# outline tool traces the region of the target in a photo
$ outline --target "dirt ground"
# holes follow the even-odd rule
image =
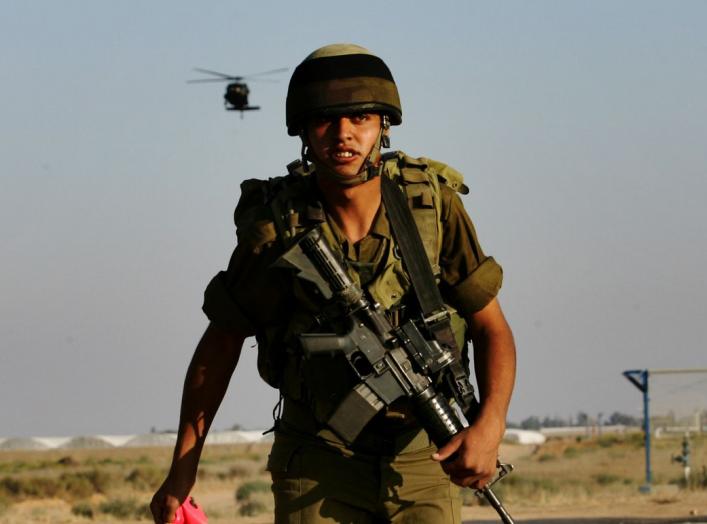
[[[599,522],[606,518],[612,518],[611,522],[637,523],[642,522],[707,522],[707,493],[677,493],[660,495],[659,488],[657,493],[646,495],[637,494],[633,500],[619,500],[609,503],[598,500],[591,504],[569,506],[516,506],[507,508],[517,522],[527,521],[560,523],[565,522]],[[36,500],[19,503],[1,517],[4,524],[50,523],[63,524],[75,524],[92,522],[98,524],[113,524],[119,521],[111,517],[96,517],[91,520],[71,516],[69,504],[61,500]],[[479,506],[469,507],[464,506],[461,517],[465,523],[472,522],[484,523],[498,522],[498,518],[492,508]],[[239,517],[211,519],[214,523],[255,524],[269,524],[273,521],[271,515],[262,515],[255,517]],[[216,492],[208,495],[203,493],[200,500],[206,508],[219,504],[218,500],[223,498],[223,494]],[[148,521],[123,521],[132,524],[144,523]]]
[[[656,495],[641,495],[634,499],[608,505],[596,500],[596,504],[571,507],[562,506],[520,507],[509,507],[508,510],[516,521],[551,522],[557,524],[561,522],[598,522],[610,517],[612,522],[636,523],[643,522],[707,522],[707,493],[692,494],[663,497]],[[39,501],[27,501],[16,505],[2,517],[3,524],[49,523],[56,524],[72,524],[92,522],[98,524],[113,524],[119,521],[111,517],[97,517],[92,520],[77,518],[70,513],[68,504],[60,500],[41,500]],[[488,507],[463,507],[462,518],[464,522],[484,523],[499,522],[494,510]],[[266,514],[256,517],[244,517],[224,519],[217,519],[213,522],[231,522],[235,524],[272,524],[272,517]],[[205,506],[209,507],[209,497],[201,497]],[[135,524],[148,522],[142,521],[124,521]]]
[[[567,521],[598,521],[609,518],[617,522],[654,522],[658,521],[671,522],[707,522],[707,493],[699,492],[678,493],[668,489],[662,496],[659,486],[653,494],[637,494],[631,499],[604,501],[598,500],[590,504],[582,504],[554,506],[550,505],[534,506],[516,506],[507,508],[516,521],[540,521],[544,522]],[[464,522],[498,522],[498,517],[491,507],[463,507],[462,518]]]
[[[652,493],[642,494],[638,489],[642,482],[642,448],[629,440],[611,441],[557,440],[539,446],[502,445],[501,455],[505,461],[516,464],[516,471],[498,487],[509,512],[518,522],[562,524],[579,523],[627,524],[707,522],[707,489],[680,489],[674,480],[678,471],[668,458],[679,441],[656,445],[656,482]],[[238,505],[234,500],[234,489],[249,479],[265,480],[267,476],[263,470],[267,447],[215,447],[205,454],[203,475],[197,483],[194,496],[206,508],[210,524],[268,524],[272,522],[272,501],[256,517],[237,516]],[[55,476],[61,472],[101,467],[115,478],[124,479],[134,470],[146,472],[156,469],[160,480],[162,469],[168,464],[169,450],[145,449],[71,452],[74,465],[57,465],[65,452],[29,452],[0,455],[0,465],[5,472],[1,477],[14,478]],[[144,524],[146,519],[122,518],[95,512],[92,519],[72,514],[72,503],[58,498],[32,498],[0,507],[0,523],[9,524],[58,523],[63,524],[111,523]],[[131,488],[124,481],[103,494],[97,494],[84,501],[95,509],[108,497],[132,496],[141,505],[148,501],[154,487]],[[483,523],[500,522],[492,507],[478,505],[472,494],[467,493],[467,503],[462,510],[462,521]],[[695,464],[705,464],[706,445],[696,442],[694,452]],[[235,467],[246,477],[222,476]]]

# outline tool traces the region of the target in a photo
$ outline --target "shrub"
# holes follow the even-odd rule
[[[579,455],[579,451],[577,448],[573,447],[568,447],[563,451],[563,456],[566,458],[574,458],[578,456]]]
[[[71,474],[62,479],[62,485],[67,495],[72,498],[86,498],[97,492],[89,478],[84,475]]]
[[[242,504],[239,508],[239,514],[242,516],[255,516],[268,510],[266,503],[260,500],[254,499],[256,500],[249,500]]]
[[[62,488],[70,497],[79,498],[84,498],[95,493],[106,493],[110,487],[111,483],[111,478],[109,474],[103,471],[96,469],[91,469],[93,470],[67,473],[62,474],[59,478]]]
[[[638,433],[630,433],[625,441],[628,443],[634,448],[643,448],[645,444],[645,438],[643,432]]]
[[[80,502],[73,505],[71,509],[71,513],[77,516],[93,519],[94,515],[94,511],[92,506],[87,502]]]
[[[259,465],[251,460],[239,460],[234,462],[232,466],[229,469],[227,474],[229,478],[243,478],[250,477],[257,473],[259,469]]]
[[[146,519],[152,521],[153,519],[149,503],[145,502],[145,503],[141,504],[136,508],[134,516],[138,519]]]
[[[271,483],[266,481],[260,480],[257,480],[243,483],[237,490],[235,496],[236,500],[240,502],[249,499],[253,493],[263,493],[270,492]]]
[[[57,464],[63,466],[71,467],[72,466],[77,466],[80,464],[73,457],[69,456],[65,456],[57,460]]]
[[[616,475],[605,473],[600,473],[592,476],[593,480],[600,485],[608,485],[617,483],[621,481],[620,477]]]
[[[133,517],[138,517],[141,509],[135,499],[131,498],[125,499],[117,498],[115,499],[111,499],[98,505],[101,513],[107,514],[120,519],[127,519]]]
[[[603,448],[607,448],[622,442],[622,439],[616,435],[610,434],[608,435],[603,435],[597,439],[597,444]]]
[[[52,478],[33,478],[17,479],[10,477],[5,477],[0,482],[0,496],[7,496],[14,499],[37,498],[52,498],[61,490],[61,486],[57,480]]]
[[[164,473],[160,469],[152,467],[145,467],[141,468],[135,468],[125,477],[125,481],[131,484],[138,490],[152,490],[158,488],[164,478]]]

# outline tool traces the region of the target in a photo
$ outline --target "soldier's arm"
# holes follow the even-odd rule
[[[442,462],[457,451],[458,457],[449,463],[443,463],[444,470],[449,474],[452,481],[462,486],[483,487],[495,474],[499,446],[505,430],[505,421],[515,379],[515,346],[511,330],[504,316],[497,299],[494,299],[481,310],[469,316],[469,327],[474,349],[474,363],[480,399],[480,410],[477,417],[470,426],[456,436],[434,456]]]
[[[151,503],[151,509],[155,523],[173,522],[175,511],[188,495],[195,482],[199,460],[207,433],[220,404],[226,392],[230,379],[239,359],[245,336],[238,332],[217,327],[211,324],[206,330],[197,347],[188,368],[183,389],[178,436],[170,469],[166,479],[154,496]]]

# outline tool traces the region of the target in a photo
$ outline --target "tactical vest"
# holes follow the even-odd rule
[[[318,362],[304,361],[298,346],[297,335],[318,330],[316,318],[326,304],[309,283],[295,277],[292,284],[295,304],[290,318],[257,334],[259,373],[265,381],[282,392],[284,396],[308,404],[318,420],[324,421],[340,400],[356,383],[346,363],[329,357]],[[321,206],[313,200],[310,174],[296,161],[288,166],[289,175],[265,181],[254,179],[243,181],[241,199],[235,213],[235,221],[238,229],[258,238],[259,243],[280,242],[283,250],[289,249],[301,233],[318,224],[332,246],[338,246]],[[434,274],[440,275],[439,260],[443,237],[442,224],[442,192],[440,184],[444,184],[461,193],[468,193],[460,173],[447,165],[425,158],[411,158],[400,151],[384,155],[382,175],[390,177],[404,189]],[[395,242],[391,240],[387,252],[382,254],[381,269],[366,287],[372,299],[388,312],[396,309],[410,289],[410,278],[404,269]],[[453,328],[459,349],[464,348],[458,357],[467,365],[465,321],[450,307]],[[360,285],[359,275],[353,270],[349,275]]]

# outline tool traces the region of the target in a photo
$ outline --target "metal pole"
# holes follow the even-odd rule
[[[624,376],[641,391],[643,395],[644,417],[644,431],[645,453],[645,485],[640,487],[640,492],[649,493],[651,490],[652,475],[651,470],[651,434],[649,402],[649,379],[650,371],[646,369],[642,370],[628,370],[623,372]]]
[[[652,480],[651,455],[651,434],[650,413],[649,402],[650,404],[649,389],[649,371],[645,369],[642,373],[642,379],[644,386],[643,392],[644,406],[644,421],[645,443],[645,485],[641,491],[650,492]]]

